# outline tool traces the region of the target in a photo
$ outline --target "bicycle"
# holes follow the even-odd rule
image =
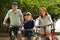
[[[43,40],[58,40],[59,39],[55,36],[54,32],[55,34],[55,28],[54,27],[52,28],[52,26],[55,26],[51,24],[48,25],[42,26],[35,26],[37,27],[36,30],[37,32],[37,28],[43,28],[44,30],[44,35],[41,36],[43,36]],[[51,32],[49,32],[46,30],[46,26],[47,27],[50,26],[51,26],[52,29],[51,30]],[[48,37],[47,33],[50,34],[51,38],[51,39]],[[36,40],[37,40],[38,37],[36,37]]]
[[[35,31],[32,29],[22,29],[24,30],[20,30],[24,32],[24,35],[27,30],[29,33],[29,35],[27,36],[23,36],[26,37],[26,40],[32,40],[33,35],[34,37],[34,32],[33,34],[31,33]]]
[[[17,34],[14,33],[13,28],[16,27],[18,26],[16,26],[8,25],[9,29],[13,30],[11,31],[10,40],[19,40],[17,38]]]
[[[12,34],[10,38],[12,40],[18,40],[16,36],[14,34],[12,30],[12,33],[10,34]]]

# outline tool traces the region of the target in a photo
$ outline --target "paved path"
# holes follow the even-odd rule
[[[0,40],[8,40],[8,37],[0,37]],[[58,34],[57,38],[58,36],[58,40],[60,40],[60,36]]]

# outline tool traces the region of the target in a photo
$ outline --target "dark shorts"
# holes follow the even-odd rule
[[[25,31],[25,37],[29,37],[34,36],[34,35],[33,31]]]
[[[19,30],[19,27],[16,26],[16,27],[9,28],[8,31],[10,37],[12,34],[12,30],[14,34],[14,35],[18,35],[17,34]]]

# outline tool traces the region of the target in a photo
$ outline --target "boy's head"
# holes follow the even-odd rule
[[[31,16],[32,17],[30,12],[27,12],[26,15],[26,20],[31,20]]]

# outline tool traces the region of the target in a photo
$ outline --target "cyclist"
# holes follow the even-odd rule
[[[33,31],[34,26],[34,22],[32,18],[32,14],[29,12],[27,12],[26,15],[26,21],[24,23],[25,35],[25,37],[32,38],[33,34],[34,36],[32,29]],[[30,29],[32,30],[27,30]],[[30,39],[29,38],[29,40],[30,40]]]
[[[21,33],[19,29],[19,26],[21,28],[23,24],[23,15],[20,9],[18,9],[18,3],[17,2],[13,2],[12,5],[12,9],[9,10],[6,15],[4,19],[3,23],[6,27],[7,26],[9,25],[6,23],[8,18],[10,18],[10,25],[12,25],[12,27],[9,26],[9,40],[10,40],[11,32],[12,30],[16,35],[17,33],[17,36],[18,40],[22,40],[21,37]],[[14,26],[15,26],[15,27],[14,28]]]
[[[46,8],[45,7],[41,7],[39,10],[39,16],[36,20],[39,22],[38,25],[43,26],[48,25],[52,23],[53,23],[53,22],[50,15],[48,13]],[[42,28],[40,28],[40,34],[44,35],[42,34],[44,34],[44,29]],[[51,27],[46,27],[46,28],[50,33],[51,31]],[[42,37],[42,36],[41,35],[41,37]]]

